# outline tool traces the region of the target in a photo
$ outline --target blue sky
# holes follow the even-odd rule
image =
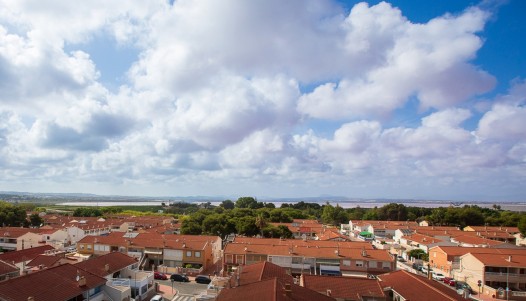
[[[302,1],[139,1],[92,1],[83,4],[66,1],[40,1],[38,6],[25,1],[0,1],[0,190],[160,196],[209,195],[271,197],[302,197],[326,195],[371,198],[394,198],[499,201],[526,201],[526,157],[526,61],[524,1]]]

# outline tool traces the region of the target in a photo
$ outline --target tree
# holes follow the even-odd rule
[[[229,200],[225,200],[219,205],[225,209],[234,209],[235,205],[235,203],[233,201]]]
[[[235,204],[236,209],[237,208],[246,208],[255,209],[264,207],[263,203],[257,202],[257,200],[255,198],[251,197],[239,197]]]
[[[421,249],[414,249],[408,252],[408,254],[409,256],[414,258],[417,259],[421,259],[425,261],[429,261],[429,256],[426,252]]]
[[[29,220],[30,218],[30,225],[34,227],[40,227],[43,223],[44,222],[42,218],[41,218],[39,214],[35,213],[33,213],[32,215],[31,213]]]
[[[517,226],[519,230],[523,237],[526,237],[526,215],[523,215],[520,219]]]
[[[405,221],[407,220],[407,209],[405,205],[401,204],[394,203],[390,203],[379,208],[378,212],[378,216],[379,220]]]

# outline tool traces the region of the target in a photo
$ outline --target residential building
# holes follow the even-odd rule
[[[334,301],[335,299],[298,285],[294,283],[294,279],[282,268],[271,263],[267,262],[262,262],[251,265],[248,265],[238,269],[231,279],[228,286],[220,291],[216,299],[218,301],[236,301],[241,300],[264,301],[270,300],[285,301]]]
[[[79,300],[102,301],[104,296],[102,290],[106,283],[106,279],[80,269],[70,264],[61,265],[42,270],[19,277],[0,282],[0,300],[21,301],[35,300],[36,301],[64,301]]]
[[[268,261],[287,269],[291,274],[340,275],[357,275],[365,277],[369,274],[379,274],[394,270],[394,260],[386,250],[374,250],[369,243],[369,248],[353,248],[353,242],[311,241],[295,244],[290,244],[293,240],[286,241],[261,239],[248,240],[249,243],[230,243],[225,246],[223,259],[224,271],[232,271],[241,266],[264,261]],[[357,246],[364,243],[357,243]]]
[[[0,260],[10,263],[14,264],[18,268],[21,273],[26,270],[26,266],[28,262],[29,262],[35,258],[39,255],[44,254],[51,252],[55,250],[53,247],[46,245],[42,246],[20,250],[21,251],[13,251],[0,254]]]

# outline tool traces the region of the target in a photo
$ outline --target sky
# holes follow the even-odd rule
[[[341,196],[353,198],[393,198],[486,201],[526,201],[526,17],[526,1],[380,1],[290,0],[178,0],[131,0],[55,1],[0,0],[0,191],[58,192],[148,196],[211,196],[298,197]]]

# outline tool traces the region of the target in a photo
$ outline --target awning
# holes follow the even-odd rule
[[[160,255],[162,254],[162,250],[145,250],[144,252],[145,254]]]
[[[367,231],[363,231],[358,234],[361,236],[365,236],[363,237],[370,236],[372,235],[372,233]]]
[[[324,270],[320,270],[320,274],[323,275],[328,275],[341,276],[341,275],[340,271]]]

